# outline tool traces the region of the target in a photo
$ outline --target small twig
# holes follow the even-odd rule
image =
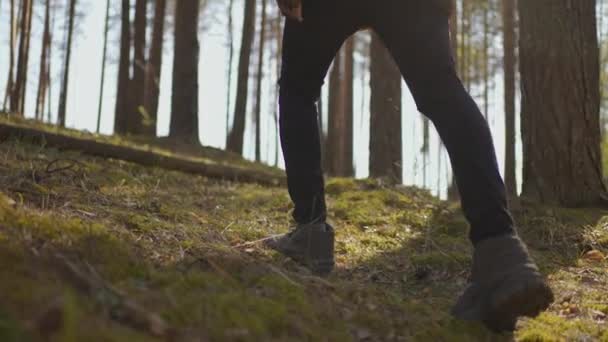
[[[71,171],[75,173],[78,173],[72,169],[77,165],[81,167],[84,165],[82,163],[76,160],[70,159],[55,159],[47,164],[45,171],[48,174],[52,174],[61,172],[66,171]],[[55,166],[62,162],[66,162],[70,163],[65,166]]]
[[[221,232],[220,234],[223,236],[224,234],[235,222],[234,221],[232,222],[225,227]]]
[[[267,267],[272,271],[285,279],[290,283],[293,285],[301,288],[304,287],[302,284],[298,283],[293,280],[280,270],[276,267],[272,265],[268,264],[267,263]]]
[[[276,235],[253,241],[246,242],[244,243],[233,246],[233,248],[239,248],[252,246],[269,240],[273,239],[277,237],[282,236],[282,234],[277,234],[279,235]]]

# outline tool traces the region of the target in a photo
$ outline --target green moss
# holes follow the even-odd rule
[[[61,253],[86,270],[90,266],[105,282],[150,312],[158,313],[177,329],[200,339],[285,341],[290,340],[425,340],[454,341],[501,340],[479,325],[452,320],[448,311],[465,284],[472,250],[467,238],[468,225],[457,205],[436,200],[426,191],[409,187],[393,187],[374,180],[330,179],[327,185],[330,219],[336,230],[336,273],[321,281],[286,259],[249,242],[288,230],[292,206],[285,189],[224,182],[117,161],[95,158],[10,140],[0,144],[0,168],[7,173],[0,181],[0,268],[0,310],[0,341],[5,336],[37,335],[30,325],[44,307],[64,296],[66,323],[54,338],[70,340],[146,341],[152,338],[144,331],[137,331],[111,320],[100,308],[99,300],[77,290],[53,264],[52,253]],[[557,304],[538,319],[523,321],[515,337],[522,340],[599,339],[608,337],[593,318],[594,312],[607,312],[603,284],[608,283],[605,262],[593,263],[581,260],[584,250],[605,248],[607,212],[599,210],[559,210],[530,205],[516,213],[521,230],[543,270],[549,274],[559,302],[567,298],[580,309],[580,314],[564,317]],[[79,161],[79,172],[44,173],[49,161],[72,158]]]
[[[596,340],[603,335],[604,330],[600,326],[577,319],[570,320],[551,314],[543,314],[538,319],[528,322],[527,326],[517,334],[517,339],[526,342],[555,341],[571,341]]]

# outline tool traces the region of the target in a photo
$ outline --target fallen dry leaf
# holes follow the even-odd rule
[[[600,251],[596,250],[593,250],[588,252],[584,255],[584,259],[589,261],[600,262],[604,260],[605,260],[606,256]]]

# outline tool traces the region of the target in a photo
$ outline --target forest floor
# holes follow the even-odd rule
[[[528,205],[519,206],[514,212],[522,234],[556,293],[556,303],[536,320],[521,320],[514,335],[496,336],[479,324],[456,321],[449,316],[449,308],[466,284],[471,254],[465,221],[455,204],[439,201],[425,191],[409,187],[390,187],[372,180],[330,179],[327,189],[332,222],[337,229],[337,271],[327,279],[318,278],[284,258],[251,242],[288,230],[290,203],[285,188],[231,182],[50,148],[13,138],[0,142],[0,341],[46,340],[67,341],[221,341],[494,341],[498,340],[545,341],[608,341],[608,229],[608,211],[597,209],[558,209]]]

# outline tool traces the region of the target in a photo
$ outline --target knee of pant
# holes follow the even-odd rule
[[[316,103],[320,96],[321,91],[320,87],[308,86],[303,82],[297,83],[287,82],[282,79],[279,83],[279,104],[282,108],[285,107],[295,106],[299,107],[304,106],[308,106]]]
[[[418,110],[432,120],[440,119],[443,112],[456,110],[463,105],[468,95],[466,91],[457,77],[450,77],[450,75],[445,75],[418,81],[415,87],[412,88],[412,94],[416,103]]]

